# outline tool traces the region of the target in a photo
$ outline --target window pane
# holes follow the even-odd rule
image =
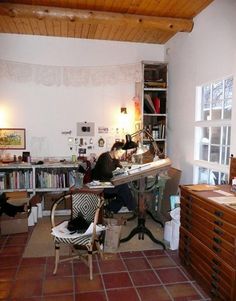
[[[219,81],[214,83],[213,82],[212,89],[212,99],[215,103],[218,99],[218,101],[223,99],[223,81]]]
[[[199,167],[198,174],[198,183],[207,184],[208,182],[208,169],[201,167]]]
[[[223,119],[231,119],[232,105],[232,99],[226,99],[224,102],[223,115]]]
[[[222,148],[221,160],[221,164],[224,164],[222,165],[226,164],[226,148],[224,145]]]
[[[233,78],[231,78],[233,77],[229,78],[225,80],[225,96],[226,100],[228,98],[232,98],[233,84]]]
[[[200,158],[198,159],[208,161],[208,152],[209,146],[207,145],[201,145],[200,154]]]
[[[230,140],[231,136],[231,128],[229,125],[228,130],[228,140],[227,145],[230,145],[231,143],[231,138]]]
[[[201,120],[209,120],[210,118],[210,102],[211,90],[211,86],[209,85],[205,85],[207,86],[203,86],[202,91],[202,114]]]
[[[220,144],[221,138],[221,127],[212,127],[211,130],[211,144]]]
[[[220,153],[220,147],[218,146],[211,146],[210,151],[210,162],[214,162],[219,163]]]

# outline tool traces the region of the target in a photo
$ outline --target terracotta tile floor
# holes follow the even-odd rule
[[[94,265],[94,279],[90,281],[88,275],[88,269],[82,262],[65,263],[60,265],[56,276],[52,275],[53,267],[53,257],[31,258],[22,258],[24,247],[32,232],[32,228],[29,233],[23,234],[18,234],[0,237],[0,300],[9,301],[90,301],[173,301],[210,300],[192,278],[188,275],[180,264],[178,259],[178,255],[176,251],[167,251],[157,250],[126,252],[109,255],[103,261],[99,258],[95,258]]]

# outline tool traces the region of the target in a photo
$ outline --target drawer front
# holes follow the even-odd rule
[[[228,282],[232,284],[236,282],[236,273],[235,266],[228,265],[223,259],[213,252],[211,250],[192,235],[181,226],[180,229],[180,248],[181,248],[185,251],[186,255],[192,250],[192,252],[196,252],[212,269],[212,273],[215,272],[224,275],[224,278],[226,278]]]
[[[201,208],[205,210],[210,213],[217,218],[219,218],[224,221],[228,222],[228,223],[233,225],[236,226],[236,211],[232,209],[225,207],[226,206],[216,204],[211,201],[205,200],[198,197],[190,193],[192,192],[187,193],[185,190],[181,190],[181,196],[189,202],[189,203],[198,205]]]
[[[196,204],[190,202],[184,198],[181,197],[181,210],[185,208],[185,213],[190,216],[195,217],[195,213],[197,214],[196,219],[199,215],[202,217],[207,220],[214,225],[219,228],[230,234],[234,237],[236,236],[236,227],[228,222],[208,212],[207,210],[203,209]],[[236,216],[235,219],[236,221]]]
[[[184,258],[182,260],[181,256],[181,252],[180,254],[180,258],[183,265],[194,278],[203,288],[210,297],[215,301],[235,301],[234,299],[232,290],[227,292],[220,286],[215,282],[210,280],[208,276],[203,269],[197,267],[193,264],[190,262],[186,262]]]
[[[222,228],[223,227],[218,226],[210,221],[209,219],[205,218],[201,215],[190,209],[186,209],[182,201],[181,206],[181,224],[186,225],[190,225],[194,227],[201,227],[201,231],[206,230],[203,232],[209,233],[213,233],[211,234],[217,235],[222,238],[229,243],[234,247],[236,243],[236,235],[234,235],[226,231],[225,228],[227,228],[227,226]]]
[[[209,266],[207,262],[200,256],[199,255],[195,250],[191,249],[189,252],[189,260],[192,265],[198,270],[204,269],[203,270],[206,272],[207,278],[209,281],[214,283],[218,285],[217,286],[223,288],[221,289],[225,291],[225,293],[229,292],[233,293],[231,292],[233,285],[233,283],[226,278],[225,279],[224,274],[213,271],[212,270],[211,266]],[[180,248],[180,253],[183,252],[183,257],[185,254],[185,252],[181,249]]]
[[[198,222],[198,219],[194,218],[190,219],[187,215],[181,214],[181,225],[200,240],[201,242],[202,240],[203,244],[220,246],[221,247],[230,253],[234,256],[235,252],[235,245],[228,242],[221,236],[214,232],[210,229],[205,227],[207,226],[202,223]]]

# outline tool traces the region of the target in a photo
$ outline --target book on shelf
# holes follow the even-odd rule
[[[156,112],[151,96],[149,94],[145,94],[144,97],[144,108],[146,107],[147,109],[147,113],[156,113]]]

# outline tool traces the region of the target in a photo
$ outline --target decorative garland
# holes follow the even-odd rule
[[[70,86],[74,87],[89,86],[95,86],[114,85],[122,83],[133,83],[141,81],[141,64],[137,63],[135,64],[131,64],[107,66],[62,66],[42,65],[9,61],[0,59],[0,78],[3,78],[20,83],[27,83],[32,82],[46,86]]]

